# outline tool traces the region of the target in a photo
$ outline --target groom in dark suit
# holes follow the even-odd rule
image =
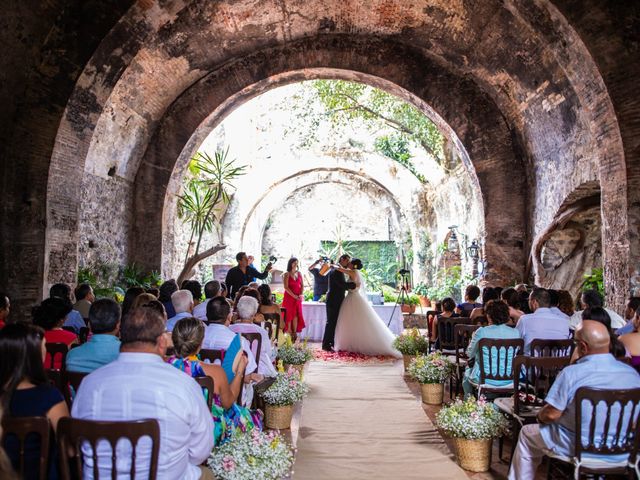
[[[337,321],[342,303],[345,297],[346,290],[355,289],[357,285],[353,282],[347,282],[343,273],[337,270],[333,269],[329,272],[329,284],[328,291],[326,295],[326,314],[327,318],[323,340],[322,349],[326,351],[332,351]],[[350,256],[346,254],[340,257],[338,262],[341,267],[348,268],[350,260]]]

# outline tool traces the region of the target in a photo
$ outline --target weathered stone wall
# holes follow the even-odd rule
[[[172,194],[172,175],[179,176],[184,160],[199,143],[193,139],[202,125],[217,123],[229,111],[258,92],[317,69],[327,69],[322,76],[343,76],[383,83],[427,110],[427,103],[451,129],[467,151],[481,188],[487,237],[485,253],[498,269],[507,257],[524,270],[530,242],[553,220],[572,190],[584,182],[598,180],[601,186],[602,246],[608,297],[617,308],[628,293],[630,231],[634,268],[638,263],[638,238],[626,212],[640,210],[640,149],[640,104],[636,94],[638,73],[638,3],[595,0],[490,1],[472,4],[438,1],[425,5],[386,0],[306,2],[283,4],[271,0],[223,2],[174,0],[161,3],[119,1],[11,2],[4,8],[0,38],[5,48],[0,60],[0,98],[4,103],[0,115],[2,210],[0,265],[2,287],[8,287],[17,311],[40,296],[49,282],[73,277],[77,267],[83,178],[78,172],[91,171],[90,145],[113,143],[109,156],[118,159],[117,174],[136,182],[131,225],[135,235],[128,257],[158,267],[162,253],[162,232],[167,220],[165,199]],[[119,104],[129,102],[134,114],[120,117],[108,128],[98,130],[110,99]],[[512,216],[490,214],[499,207],[512,209]],[[110,205],[115,199],[101,195],[96,202]],[[125,231],[127,218],[112,218]]]

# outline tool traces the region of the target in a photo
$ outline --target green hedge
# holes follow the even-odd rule
[[[347,252],[354,258],[359,258],[362,262],[369,275],[374,275],[380,279],[382,283],[395,286],[397,282],[396,275],[399,269],[398,259],[398,249],[394,241],[348,241]],[[329,251],[336,247],[336,242],[332,241],[322,241],[322,250]],[[338,261],[335,257],[334,261]]]

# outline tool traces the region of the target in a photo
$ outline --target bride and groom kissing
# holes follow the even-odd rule
[[[362,262],[358,259],[351,260],[350,256],[346,254],[339,258],[338,265],[334,265],[328,274],[329,278],[329,286],[326,296],[326,310],[327,318],[322,345],[324,351],[345,351],[370,355],[386,355],[400,358],[400,353],[391,346],[395,337],[383,322],[367,300],[366,289],[359,270],[363,268]]]

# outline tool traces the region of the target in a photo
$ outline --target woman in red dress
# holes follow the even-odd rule
[[[287,268],[287,272],[283,275],[283,280],[285,292],[282,304],[282,308],[286,309],[285,322],[283,331],[291,334],[293,341],[297,339],[297,333],[301,332],[305,325],[302,309],[303,293],[304,285],[302,275],[299,270],[298,259],[293,257],[288,261]]]

